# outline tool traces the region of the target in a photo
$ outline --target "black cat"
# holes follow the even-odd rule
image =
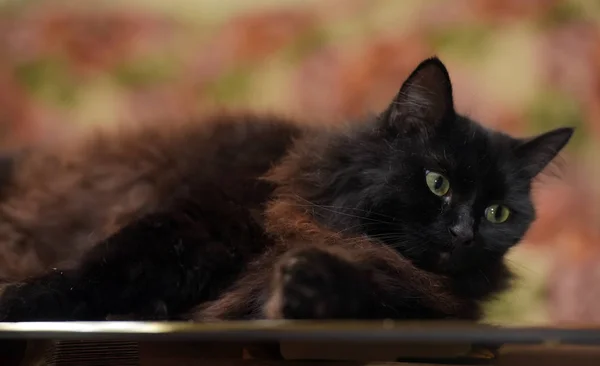
[[[92,245],[75,245],[71,235],[51,243],[43,229],[31,230],[25,247],[42,254],[42,248],[64,263],[72,256],[71,263],[6,287],[0,299],[0,319],[7,321],[58,320],[98,320],[114,314],[139,319],[192,319],[202,321],[228,319],[285,318],[289,319],[380,318],[409,319],[479,319],[481,302],[509,285],[510,275],[502,260],[509,249],[519,242],[536,216],[530,194],[531,182],[569,141],[574,129],[560,128],[532,138],[516,138],[486,128],[454,111],[451,84],[446,68],[436,57],[423,61],[405,82],[385,112],[357,123],[316,128],[270,117],[218,116],[202,123],[148,127],[129,134],[97,138],[91,146],[70,151],[78,163],[54,165],[53,182],[60,182],[66,171],[76,178],[49,190],[45,199],[84,200],[89,206],[70,210],[79,218],[61,217],[54,229],[79,221],[79,236],[95,229],[89,216],[108,218],[100,213],[113,207],[132,206],[116,233]],[[40,161],[56,159],[51,151],[15,164],[13,174],[44,170]],[[4,192],[9,203],[24,182],[33,183],[22,177],[10,180]],[[138,192],[136,205],[121,202],[132,192]]]

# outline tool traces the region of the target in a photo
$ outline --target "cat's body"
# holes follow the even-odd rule
[[[199,123],[150,127],[88,141],[85,147],[66,148],[59,152],[34,152],[19,161],[5,183],[0,211],[0,245],[0,276],[21,283],[5,288],[0,298],[0,320],[98,320],[110,315],[127,315],[143,319],[186,319],[203,320],[267,318],[441,318],[478,319],[481,301],[507,287],[510,275],[503,262],[504,253],[521,239],[535,216],[529,194],[531,181],[568,141],[573,130],[559,129],[531,140],[520,140],[492,131],[454,113],[449,78],[438,59],[424,61],[408,79],[388,110],[379,116],[357,123],[327,128],[308,127],[271,117],[222,116]]]
[[[29,152],[18,157],[15,163],[18,167],[7,180],[2,190],[3,198],[0,202],[0,279],[11,281],[39,275],[53,268],[68,268],[77,265],[80,256],[100,241],[135,219],[154,212],[168,210],[169,205],[195,197],[191,190],[219,190],[241,206],[254,210],[260,210],[260,204],[266,201],[272,189],[271,185],[258,180],[285,154],[293,139],[302,133],[301,127],[279,118],[259,118],[247,115],[220,115],[206,120],[129,127],[108,131],[95,132],[91,135],[62,146],[53,146]],[[202,199],[219,200],[217,196],[199,194]],[[226,207],[215,202],[212,211]]]

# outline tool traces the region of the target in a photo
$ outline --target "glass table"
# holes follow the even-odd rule
[[[0,365],[153,365],[248,365],[395,365],[404,364],[483,365],[487,364],[516,366],[532,364],[551,365],[571,364],[580,365],[600,365],[600,327],[578,326],[556,328],[544,327],[502,327],[479,324],[447,322],[313,322],[257,321],[251,322],[186,323],[144,322],[69,322],[47,323],[0,323]]]

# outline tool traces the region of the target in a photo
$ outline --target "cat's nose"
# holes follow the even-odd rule
[[[453,242],[457,245],[470,245],[473,241],[474,236],[472,226],[464,223],[458,223],[450,226],[449,230],[453,237]]]

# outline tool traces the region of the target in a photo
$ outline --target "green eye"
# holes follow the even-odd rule
[[[509,218],[510,214],[510,209],[502,205],[495,204],[486,208],[485,212],[485,216],[487,220],[493,223],[503,223]]]
[[[426,181],[427,185],[431,192],[438,196],[443,196],[447,194],[450,188],[450,184],[447,178],[440,174],[435,172],[428,171],[426,174]]]

